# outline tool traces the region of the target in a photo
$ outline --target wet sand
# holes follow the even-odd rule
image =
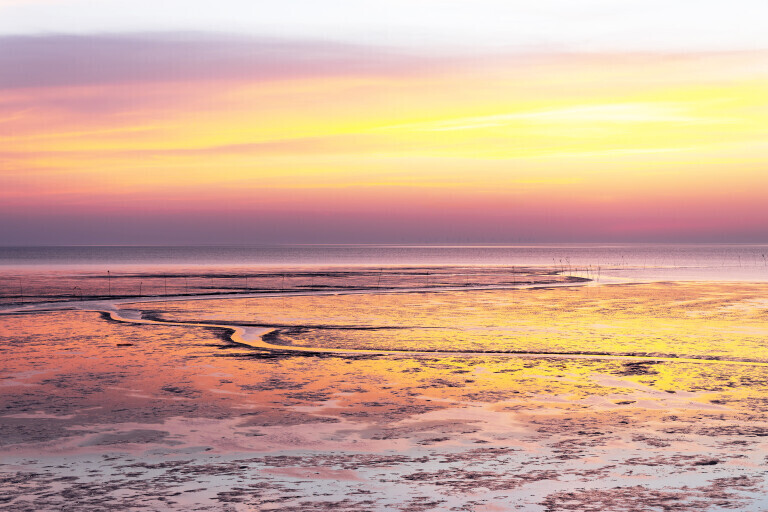
[[[768,430],[768,355],[762,343],[768,330],[768,284],[659,283],[644,285],[512,290],[421,291],[417,293],[260,297],[112,304],[109,314],[84,310],[34,311],[0,315],[0,360],[0,510],[576,510],[766,510],[766,465]],[[236,332],[256,341],[264,333],[267,345],[237,343]]]

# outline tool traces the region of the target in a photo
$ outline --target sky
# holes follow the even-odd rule
[[[150,1],[84,0],[0,0],[0,245],[93,244],[322,243],[707,242],[768,242],[768,30],[768,3],[762,1],[508,0],[291,0]]]

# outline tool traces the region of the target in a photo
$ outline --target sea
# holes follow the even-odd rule
[[[537,268],[583,279],[594,285],[610,283],[680,281],[768,282],[768,244],[518,244],[514,245],[211,245],[189,246],[70,246],[0,247],[0,303],[15,304],[36,298],[131,296],[263,291],[336,289],[354,287],[464,285],[521,282],[525,269]]]
[[[561,268],[600,268],[605,272],[629,277],[669,279],[768,280],[768,244],[521,244],[517,245],[211,245],[189,246],[68,246],[0,247],[0,271],[12,269],[73,269],[88,270],[184,267],[225,267],[395,266],[400,265],[423,266],[439,265],[538,266]]]

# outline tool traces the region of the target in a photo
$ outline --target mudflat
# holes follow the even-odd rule
[[[2,372],[0,381],[0,508],[8,510],[556,510],[760,510],[767,507],[765,467],[768,399],[768,285],[744,283],[657,283],[632,285],[553,288],[400,291],[392,294],[382,287],[355,294],[279,296],[115,303],[111,312],[57,307],[0,314]]]

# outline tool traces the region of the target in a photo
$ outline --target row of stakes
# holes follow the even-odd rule
[[[593,279],[600,280],[601,266],[599,265],[595,266],[589,265],[580,269],[572,266],[569,258],[557,260],[554,258],[552,259],[554,267],[564,274],[571,275],[580,273],[587,276],[588,279]],[[75,286],[72,291],[72,297],[83,299],[83,293],[81,287]],[[23,282],[19,278],[19,298],[23,304],[25,298],[23,288]],[[111,271],[107,270],[108,295],[112,297],[111,280]],[[764,266],[768,266],[768,257],[764,254],[760,254],[760,259],[762,259]],[[383,271],[383,267],[379,273],[377,283],[377,290],[381,285],[381,280]],[[282,279],[281,292],[285,292],[285,281],[286,275],[283,274]],[[143,296],[143,282],[140,282],[138,296]],[[167,287],[167,278],[164,278],[164,294],[168,296]],[[188,283],[186,275],[185,278],[185,293],[188,293]],[[622,266],[627,264],[622,256],[622,262],[615,265]],[[740,255],[738,257],[740,267],[744,264]],[[245,288],[248,288],[248,277],[245,277]],[[754,256],[755,264],[757,266],[757,256]],[[515,277],[515,271],[513,270],[513,280]]]
[[[71,297],[82,300],[84,296],[81,286],[74,286],[71,293]],[[111,271],[107,271],[107,295],[112,297],[111,275]],[[19,278],[19,297],[22,303],[26,302],[23,287],[23,281]],[[376,283],[376,288],[380,289],[384,269],[382,267],[379,271]],[[168,296],[168,288],[167,277],[163,277],[163,294]],[[286,273],[282,275],[280,292],[285,292]],[[138,297],[143,296],[143,281],[139,281]],[[189,294],[188,280],[188,276],[183,276],[185,281],[185,294]],[[568,275],[579,271],[579,269],[573,268],[568,263]],[[516,270],[512,269],[513,283],[517,285],[517,275]],[[581,270],[589,275],[593,272],[589,266]],[[430,276],[428,273],[426,286],[431,286]],[[248,279],[246,275],[245,279],[245,288],[249,290]],[[469,285],[469,279],[470,275],[466,273],[466,285]],[[563,266],[560,271],[565,273],[567,267]],[[310,288],[314,287],[314,280],[309,285]],[[599,266],[598,271],[599,276]]]

